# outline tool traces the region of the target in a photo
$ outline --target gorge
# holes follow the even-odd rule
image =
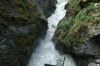
[[[60,57],[61,56],[59,52],[55,49],[54,43],[52,42],[52,38],[55,31],[57,27],[58,22],[66,15],[66,10],[64,9],[67,2],[66,0],[57,0],[56,9],[54,13],[55,14],[53,14],[47,19],[48,23],[48,27],[49,27],[47,31],[47,33],[44,39],[42,39],[39,41],[39,45],[35,50],[33,53],[29,63],[28,66],[44,66],[46,64],[57,65],[57,61]],[[66,60],[66,65],[64,62],[64,66],[76,66],[74,61],[73,60],[70,55],[68,55],[65,60]]]
[[[48,66],[49,64],[55,66],[100,66],[100,0],[0,0],[0,66]]]

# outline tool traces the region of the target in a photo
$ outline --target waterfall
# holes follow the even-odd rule
[[[37,46],[37,47],[33,53],[29,63],[28,66],[44,66],[44,64],[49,64],[56,65],[57,64],[57,60],[59,59],[61,55],[60,54],[55,48],[54,44],[51,40],[56,29],[58,23],[65,15],[66,14],[66,10],[64,9],[67,2],[67,0],[57,0],[58,4],[57,2],[56,7],[55,13],[51,15],[48,19],[48,27],[49,27],[47,31],[47,33],[45,37],[45,38],[40,40],[39,46]],[[69,66],[75,66],[73,59],[68,55],[66,58],[66,64],[64,65]]]

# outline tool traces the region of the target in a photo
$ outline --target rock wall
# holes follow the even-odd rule
[[[49,0],[45,0],[42,2],[46,2],[41,4],[40,4],[42,0],[37,1],[35,0],[8,0],[10,1],[6,0],[0,0],[0,66],[26,66],[30,58],[32,52],[35,47],[36,47],[37,43],[36,43],[38,38],[39,38],[41,34],[45,34],[48,27],[47,26],[47,21],[44,13],[51,15],[50,14],[48,9],[54,7],[55,3],[52,2],[54,1]],[[43,9],[42,7],[43,4]],[[48,6],[51,5],[50,7]],[[48,10],[43,10],[46,9]],[[51,11],[53,12],[52,9]],[[54,4],[51,4],[52,3]]]
[[[100,58],[100,51],[99,53],[100,49],[100,7],[99,9],[100,5],[100,1],[98,0],[70,0],[66,6],[67,11],[66,13],[66,17],[62,19],[60,23],[59,22],[58,27],[53,38],[54,43],[55,41],[56,47],[56,48],[60,50],[61,52],[61,50],[65,53],[69,53],[73,55],[76,59],[78,63],[78,66],[88,66],[88,63],[93,62],[94,62],[96,58]],[[92,59],[94,60],[91,60]]]
[[[43,11],[45,16],[48,17],[53,13],[56,7],[57,0],[33,0],[36,1]]]

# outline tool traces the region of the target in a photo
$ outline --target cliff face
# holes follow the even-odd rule
[[[41,34],[46,32],[47,28],[48,28],[47,25],[47,21],[43,10],[37,2],[38,1],[30,0],[8,0],[10,1],[6,0],[0,0],[0,66],[26,66],[28,62],[30,57],[33,50],[37,44],[36,42],[38,37],[40,37]],[[49,0],[48,1],[48,2],[50,5]],[[49,13],[48,11],[47,13]]]
[[[56,7],[55,4],[56,6],[57,0],[33,0],[36,1],[43,11],[45,16],[48,17],[53,13]]]
[[[66,53],[70,53],[74,55],[78,60],[78,62],[79,66],[87,66],[89,62],[91,62],[89,58],[92,57],[92,59],[95,58],[100,58],[100,51],[99,53],[100,49],[100,1],[98,0],[73,0],[75,1],[71,0],[70,0],[66,6],[67,11],[66,13],[66,17],[63,19],[61,21],[58,25],[58,27],[55,33],[53,40],[56,44],[56,46],[60,51],[61,49]]]

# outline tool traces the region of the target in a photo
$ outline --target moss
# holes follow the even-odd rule
[[[27,1],[29,0],[13,0],[15,1],[12,0],[10,1],[6,1],[8,2],[4,1],[2,2],[1,0],[0,5],[0,18],[5,21],[6,24],[19,24],[23,25],[30,24],[37,22],[37,20],[40,16],[41,15],[43,14],[39,11],[39,9],[38,5],[34,2],[35,3],[31,2]],[[10,10],[8,10],[9,7]]]
[[[80,1],[82,0],[71,0],[69,1],[70,7],[72,7],[74,10],[79,11],[80,9]]]
[[[17,3],[16,10],[20,15],[21,17],[26,19],[30,21],[27,22],[34,22],[35,20],[36,18],[37,20],[37,16],[38,17],[42,14],[40,13],[35,13],[31,10],[37,8],[37,4],[35,3],[31,3],[26,0],[16,0]]]
[[[3,11],[4,12],[5,9],[3,5],[1,3],[0,5],[0,13],[1,15]]]
[[[62,44],[67,44],[67,46],[73,45],[80,46],[82,44],[86,44],[84,43],[88,40],[86,39],[91,37],[92,36],[87,34],[87,30],[90,26],[91,28],[96,22],[97,24],[100,23],[100,18],[99,20],[100,16],[99,18],[100,14],[100,7],[99,9],[100,5],[100,4],[94,3],[88,3],[86,7],[82,9],[78,8],[80,9],[76,10],[78,13],[73,15],[70,17],[66,19],[65,17],[58,25],[58,30],[62,30],[63,31],[59,33],[62,34],[62,32],[64,32],[62,36],[60,35],[59,34],[60,40],[59,38],[60,42],[64,43]],[[69,5],[71,6],[68,6],[74,8],[72,9],[76,9],[81,6],[79,6],[80,1],[82,0],[73,0],[75,1],[72,0],[68,3],[71,3]],[[78,4],[76,4],[77,2]],[[66,30],[63,30],[64,29]]]
[[[26,47],[31,46],[31,45],[33,42],[36,36],[36,34],[34,33],[32,33],[26,36],[21,36],[17,37],[15,41],[17,46],[24,47]]]
[[[72,8],[74,13],[76,13],[72,15],[74,16],[81,10],[82,10],[81,6],[82,7],[80,3],[83,1],[81,0],[71,0],[67,3],[69,4],[68,7]],[[85,5],[85,4],[84,3],[84,5]]]

